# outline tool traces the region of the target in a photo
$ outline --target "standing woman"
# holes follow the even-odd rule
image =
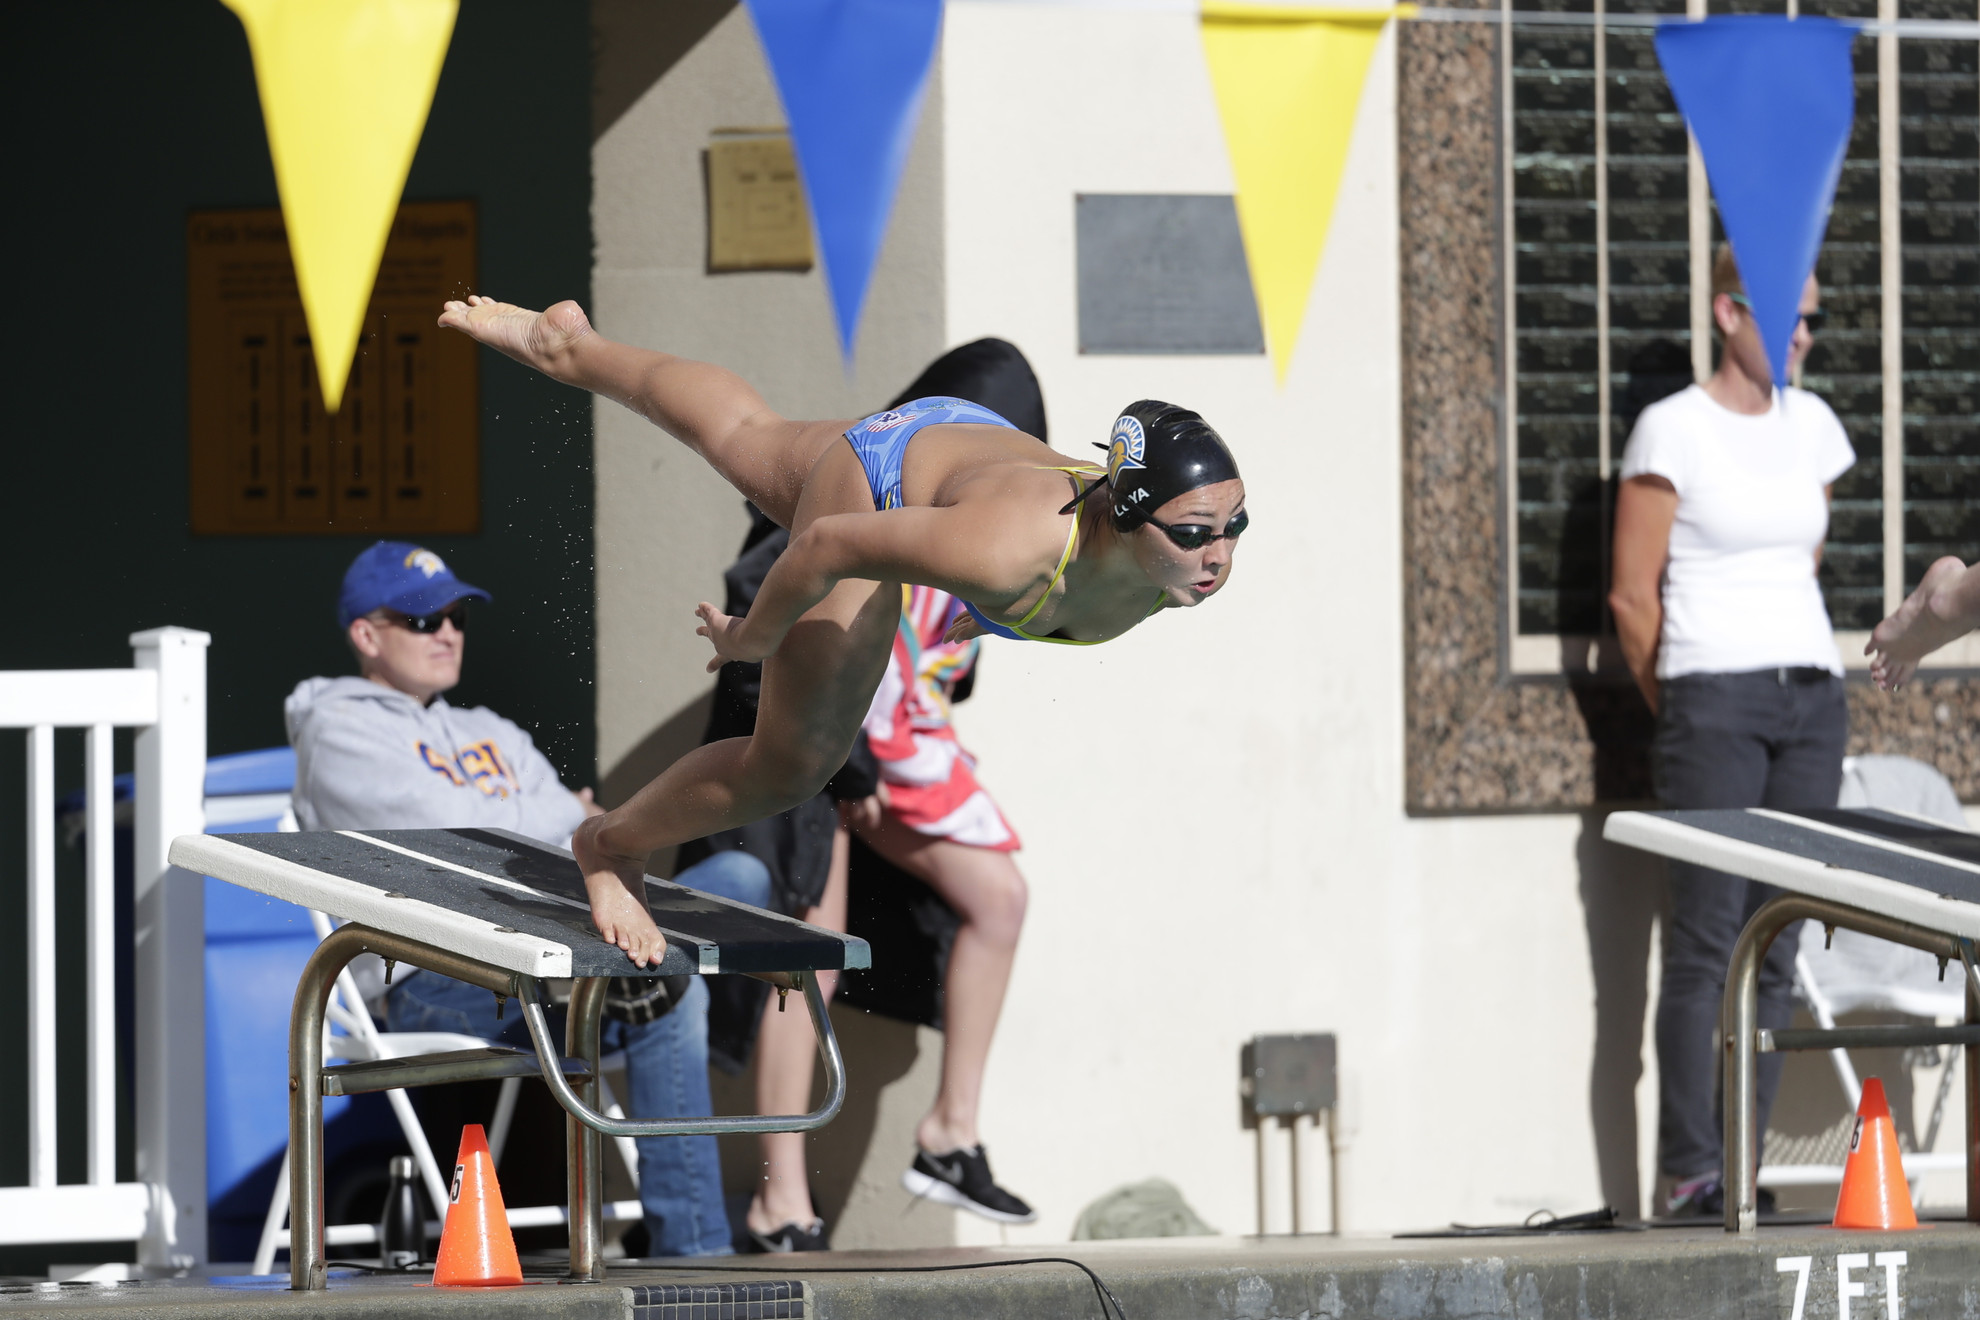
[[[1724,347],[1712,377],[1644,410],[1624,452],[1615,522],[1611,606],[1626,662],[1657,719],[1652,775],[1658,799],[1669,808],[1832,808],[1837,802],[1847,730],[1841,659],[1816,579],[1832,484],[1855,460],[1836,414],[1820,398],[1794,387],[1777,389],[1729,247],[1714,264],[1712,311]],[[1659,1169],[1671,1186],[1667,1211],[1710,1216],[1723,1209],[1723,1159],[1714,1038],[1731,951],[1747,920],[1779,890],[1691,864],[1672,861],[1656,1037],[1660,1075]],[[1761,1026],[1788,1026],[1797,932],[1791,928],[1774,940],[1759,985]],[[1822,316],[1812,275],[1805,288],[1789,357],[1791,369],[1804,360]],[[1759,1121],[1762,1132],[1781,1074],[1780,1056],[1766,1055],[1759,1066]]]

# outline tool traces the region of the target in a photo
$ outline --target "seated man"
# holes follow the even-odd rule
[[[311,678],[298,685],[285,704],[288,733],[297,753],[294,811],[303,830],[500,827],[563,847],[580,820],[600,811],[587,789],[572,793],[521,727],[485,708],[452,708],[441,695],[460,681],[469,600],[491,600],[489,593],[459,580],[436,554],[409,544],[381,541],[358,555],[345,575],[337,615],[360,669],[357,677]],[[707,1069],[707,988],[700,977],[615,978],[604,1025],[604,1049],[627,1053],[628,1111],[632,1116],[699,1116],[711,1113]],[[639,1140],[640,1191],[652,1255],[707,1255],[731,1252],[715,1138],[704,1136]],[[392,1030],[458,1032],[530,1047],[519,1012],[498,1021],[491,993],[423,970],[396,977],[387,997]],[[683,884],[760,907],[769,899],[769,875],[761,863],[745,854],[724,852],[678,876]]]

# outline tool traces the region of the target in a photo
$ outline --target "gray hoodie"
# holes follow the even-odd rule
[[[415,698],[362,677],[346,677],[303,680],[285,702],[286,727],[298,757],[292,806],[303,830],[477,827],[502,827],[562,847],[586,813],[577,798],[560,783],[556,771],[521,728],[484,707],[457,709],[438,696],[423,708]]]

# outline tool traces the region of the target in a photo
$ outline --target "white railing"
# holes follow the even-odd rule
[[[135,666],[126,670],[0,671],[0,727],[27,729],[28,1186],[0,1188],[0,1245],[135,1240],[140,1263],[161,1269],[202,1265],[206,1257],[203,951],[203,879],[166,865],[166,851],[173,837],[201,831],[206,750],[206,633],[164,627],[131,635]],[[56,995],[54,732],[57,727],[85,728],[87,1102],[79,1116],[88,1133],[87,1182],[57,1184]],[[133,938],[136,1183],[118,1183],[112,730],[136,726]]]

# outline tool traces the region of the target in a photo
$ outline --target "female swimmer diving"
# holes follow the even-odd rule
[[[587,820],[573,838],[599,932],[642,967],[665,951],[644,899],[645,860],[653,850],[773,814],[811,797],[844,762],[891,655],[904,583],[935,587],[968,603],[952,639],[987,633],[1029,640],[1092,645],[1119,636],[1160,608],[1199,605],[1227,581],[1235,541],[1247,524],[1243,483],[1223,440],[1196,413],[1148,399],[1131,405],[1114,424],[1106,469],[1070,463],[990,410],[952,398],[921,399],[858,421],[790,421],[775,414],[749,384],[724,368],[608,341],[568,300],[539,313],[475,296],[447,303],[439,321],[561,382],[603,395],[644,416],[692,449],[793,537],[745,617],[734,619],[704,601],[697,630],[715,646],[710,671],[730,660],[765,661],[756,733],[695,748],[618,808]],[[1086,499],[1105,486],[1108,500]]]

